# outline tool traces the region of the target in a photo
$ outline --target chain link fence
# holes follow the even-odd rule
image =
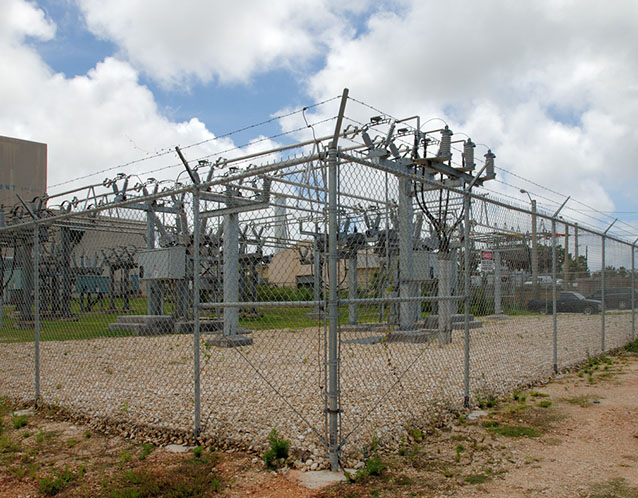
[[[325,137],[217,164],[201,163],[194,169],[177,149],[190,179],[163,191],[153,179],[131,190],[124,175],[104,183],[107,192],[52,208],[30,202],[5,213],[0,228],[1,319],[0,326],[0,391],[16,399],[55,406],[102,426],[113,426],[129,436],[158,441],[197,442],[262,451],[273,428],[292,441],[293,455],[301,467],[309,458],[334,467],[354,465],[374,437],[389,447],[399,447],[406,431],[438,423],[489,398],[535,382],[635,339],[635,246],[615,237],[538,209],[507,204],[473,189],[493,177],[493,155],[486,153],[484,168],[477,172],[466,141],[460,167],[445,148],[448,129],[435,130],[439,140],[429,139],[419,127],[394,131],[397,120],[376,116],[369,124],[352,126]],[[300,153],[288,160],[280,156],[283,148]],[[375,128],[382,128],[381,138],[371,138]],[[248,161],[260,155],[260,166]]]

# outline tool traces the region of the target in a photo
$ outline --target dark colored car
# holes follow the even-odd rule
[[[557,297],[557,312],[581,312],[587,314],[597,313],[601,310],[602,304],[600,300],[585,298],[582,294],[575,292],[570,291],[566,292],[560,292]],[[546,299],[534,299],[528,302],[528,310],[544,313],[552,313],[553,309],[552,298]]]
[[[621,288],[607,288],[605,291],[605,305],[607,308],[630,309],[632,304],[632,296],[631,298],[632,291],[631,287],[623,287]],[[587,298],[590,299],[601,300],[602,296],[602,292],[599,289]],[[634,291],[635,295],[634,299],[636,304],[638,304],[638,292]]]

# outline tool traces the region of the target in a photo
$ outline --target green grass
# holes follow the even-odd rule
[[[616,478],[604,483],[597,484],[591,487],[587,495],[590,498],[638,498],[638,488],[628,485],[625,479],[621,478]]]
[[[483,484],[491,480],[491,477],[482,473],[478,473],[480,474],[472,474],[464,478],[464,481],[470,484],[474,485]]]
[[[52,496],[57,494],[70,484],[70,483],[84,474],[84,470],[80,469],[77,473],[71,472],[66,466],[64,469],[55,471],[53,476],[43,478],[39,480],[39,492],[43,494]]]
[[[164,468],[159,472],[153,472],[146,469],[126,469],[103,482],[99,497],[110,498],[133,498],[170,497],[174,498],[187,497],[204,497],[216,495],[222,489],[222,481],[215,475],[214,468],[216,462],[214,458],[208,456],[204,458],[195,457],[182,461],[179,465]]]
[[[81,314],[77,300],[72,301],[71,311],[75,316],[73,320],[57,319],[47,319],[44,314],[41,321],[40,336],[41,341],[81,340],[105,337],[124,337],[132,335],[129,331],[111,331],[108,326],[117,320],[117,317],[124,314],[121,310],[123,301],[118,297],[115,311],[95,311]],[[288,328],[303,328],[323,325],[325,321],[308,318],[308,313],[313,311],[313,307],[295,306],[264,308],[258,309],[259,313],[254,316],[245,316],[240,318],[240,326],[252,330],[264,330]],[[30,342],[34,341],[35,333],[33,328],[16,328],[17,319],[13,316],[14,306],[3,306],[3,326],[0,330],[0,343]],[[358,310],[360,323],[369,323],[378,321],[378,305],[361,305]],[[131,314],[138,315],[146,314],[146,297],[137,297],[130,299]],[[340,319],[343,324],[348,322],[348,307],[343,305],[340,309]],[[165,306],[165,313],[170,315],[173,306],[168,302]]]
[[[491,421],[489,422],[493,422],[489,425],[484,424],[488,431],[507,437],[515,438],[522,437],[540,437],[540,432],[537,430],[531,427],[516,425],[501,425],[497,422]]]

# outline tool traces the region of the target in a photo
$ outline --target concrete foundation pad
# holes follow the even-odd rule
[[[253,341],[252,337],[248,337],[245,335],[241,335],[237,335],[225,336],[218,336],[206,339],[206,343],[210,345],[215,347],[228,348],[252,345]]]
[[[318,471],[296,472],[292,475],[301,485],[309,489],[320,489],[337,484],[341,482],[345,482],[347,480],[345,474],[341,472],[332,472],[328,470],[322,470]]]
[[[476,420],[480,418],[484,417],[488,415],[488,412],[481,410],[475,410],[468,414],[467,419],[470,420]]]
[[[170,444],[172,445],[167,445],[164,449],[169,452],[176,453],[185,453],[189,451],[189,447],[183,445],[177,444]]]

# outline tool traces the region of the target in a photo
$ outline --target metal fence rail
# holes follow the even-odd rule
[[[448,128],[423,133],[419,122],[377,116],[365,125],[345,116],[346,92],[332,134],[274,150],[193,168],[178,148],[188,179],[163,192],[154,180],[132,187],[123,175],[104,183],[105,192],[63,202],[59,208],[34,201],[6,213],[0,231],[0,355],[0,392],[21,400],[58,406],[99,423],[113,424],[138,437],[194,440],[261,450],[273,426],[291,442],[300,465],[309,458],[337,467],[352,464],[373,436],[389,447],[398,446],[406,429],[424,426],[481,402],[486,397],[503,394],[635,340],[635,244],[564,218],[539,210],[532,198],[530,209],[508,204],[475,191],[493,176],[493,153],[487,152],[482,168],[475,164],[471,139],[464,142],[460,161]],[[283,149],[300,153],[292,159],[281,159]]]

